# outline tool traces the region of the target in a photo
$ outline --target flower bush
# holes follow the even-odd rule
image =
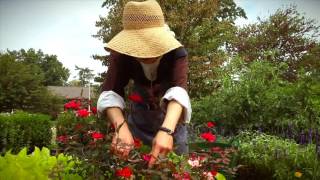
[[[215,122],[209,122],[201,127],[203,131],[198,137],[196,142],[190,143],[190,154],[186,155],[178,155],[173,152],[169,153],[166,157],[159,158],[153,168],[146,168],[150,159],[150,154],[151,148],[145,145],[138,139],[134,139],[134,148],[130,153],[129,157],[125,160],[121,159],[113,153],[110,147],[115,130],[113,126],[105,120],[96,119],[96,115],[92,113],[91,114],[79,115],[79,110],[84,108],[80,106],[75,109],[70,108],[58,117],[57,135],[57,142],[59,146],[59,152],[63,152],[78,157],[82,160],[83,178],[92,178],[97,179],[102,178],[106,179],[123,178],[127,179],[142,178],[148,179],[155,178],[190,179],[223,179],[231,177],[235,175],[237,167],[233,162],[233,156],[236,150],[230,146],[221,146],[220,138],[217,137],[215,130]]]
[[[298,178],[307,179],[320,179],[320,163],[319,158],[317,155],[315,144],[302,145],[296,144],[293,140],[283,139],[279,137],[257,132],[247,132],[245,131],[236,136],[234,144],[239,147],[239,151],[238,162],[245,165],[238,171],[239,176],[247,177],[243,179],[249,179],[253,177],[251,175],[267,178],[265,179],[294,179]]]

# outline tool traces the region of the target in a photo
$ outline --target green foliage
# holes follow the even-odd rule
[[[71,172],[75,170],[76,165],[81,163],[79,161],[72,159],[72,157],[61,154],[57,157],[50,155],[50,150],[44,147],[41,151],[37,146],[34,151],[31,155],[27,155],[27,149],[25,148],[23,149],[16,155],[11,154],[11,152],[7,152],[4,156],[0,156],[0,179],[13,180],[22,180],[27,178],[31,180],[44,179],[83,179],[77,174]]]
[[[86,67],[87,68],[83,68],[76,66],[75,65],[76,69],[74,70],[78,71],[79,78],[80,84],[80,86],[84,86],[89,85],[87,84],[91,81],[90,80],[94,78],[94,74],[91,72],[94,70],[90,70],[90,69]]]
[[[0,152],[1,154],[11,149],[13,153],[16,153],[24,147],[33,148],[36,146],[41,147],[50,145],[51,137],[52,135],[50,123],[50,117],[46,115],[38,114],[30,114],[23,112],[19,112],[12,114],[0,114],[0,148],[1,146]]]
[[[286,62],[289,67],[285,73],[285,77],[290,80],[295,80],[297,71],[301,68],[306,68],[308,64],[301,63],[302,57],[311,50],[315,46],[320,33],[319,34],[320,27],[315,20],[307,19],[297,11],[296,6],[292,6],[286,9],[279,9],[272,15],[264,20],[258,19],[258,23],[251,24],[237,30],[236,35],[237,38],[230,44],[229,49],[230,51],[239,55],[247,62],[250,62],[258,60],[265,60],[277,64],[284,62]],[[317,66],[310,66],[315,68]]]
[[[245,166],[238,172],[243,176],[246,174],[241,174],[243,170],[247,169],[249,175],[252,174],[256,177],[265,177],[265,179],[275,179],[279,180],[286,179],[296,179],[295,172],[302,172],[302,179],[306,179],[315,180],[320,178],[320,162],[317,156],[316,148],[314,144],[310,144],[306,146],[301,146],[292,141],[282,139],[278,137],[254,132],[245,132],[247,131],[241,133],[236,137],[234,142],[238,145],[239,151],[239,163]]]
[[[44,64],[36,64],[40,61],[39,57],[42,53],[40,50],[37,55],[32,49],[27,52],[23,50],[19,52],[12,52],[0,53],[0,112],[10,112],[15,109],[28,111],[33,112],[47,113],[53,115],[60,110],[58,103],[63,101],[59,98],[54,96],[49,92],[45,86],[47,81],[45,72],[40,66]]]
[[[41,71],[44,76],[44,79],[42,83],[45,86],[61,86],[65,84],[68,79],[70,74],[68,69],[65,68],[61,62],[59,62],[56,55],[51,55],[45,54],[40,50],[36,51],[33,49],[28,49],[27,51],[23,49],[19,50],[21,51],[9,51],[9,50],[4,54],[8,54],[17,61],[22,62],[25,64],[38,67]]]
[[[320,127],[320,119],[319,102],[320,96],[319,81],[319,77],[314,74],[308,74],[301,70],[298,81],[290,82],[283,80],[282,75],[288,68],[287,64],[283,63],[278,66],[264,61],[253,62],[249,66],[240,59],[236,59],[226,67],[220,74],[220,79],[221,87],[212,95],[193,102],[193,109],[194,111],[193,118],[202,121],[212,120],[212,118],[217,118],[218,126],[222,126],[230,133],[234,133],[242,129],[256,129],[261,128],[265,131],[272,131],[278,128],[287,128],[290,124],[296,129],[307,129]]]

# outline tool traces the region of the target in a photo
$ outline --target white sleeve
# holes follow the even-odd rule
[[[111,107],[118,107],[122,109],[122,111],[125,107],[125,103],[124,100],[120,95],[113,91],[103,91],[100,95],[97,104],[98,116],[102,115],[106,108]]]
[[[160,104],[162,108],[164,102],[164,98],[165,99],[169,101],[171,100],[175,100],[176,101],[183,106],[184,110],[183,109],[184,117],[184,121],[187,123],[189,123],[191,119],[192,110],[189,96],[187,92],[184,88],[176,86],[177,87],[173,87],[167,90],[165,94],[162,98]]]

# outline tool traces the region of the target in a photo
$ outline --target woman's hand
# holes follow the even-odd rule
[[[120,128],[115,134],[113,137],[112,144],[112,151],[121,158],[123,159],[127,159],[130,152],[134,147],[134,142],[133,137],[128,127],[127,123],[124,123]]]
[[[155,163],[159,156],[160,155],[164,155],[166,156],[173,148],[173,137],[166,132],[162,131],[158,131],[158,132],[154,139],[153,140],[151,155],[151,158],[148,165],[150,167],[152,167],[154,163]]]

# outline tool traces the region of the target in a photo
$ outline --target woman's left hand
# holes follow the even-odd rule
[[[154,163],[155,163],[159,156],[160,155],[167,155],[173,148],[173,136],[163,131],[158,131],[158,132],[154,139],[153,139],[151,155],[151,158],[149,162],[148,167],[152,167]]]

